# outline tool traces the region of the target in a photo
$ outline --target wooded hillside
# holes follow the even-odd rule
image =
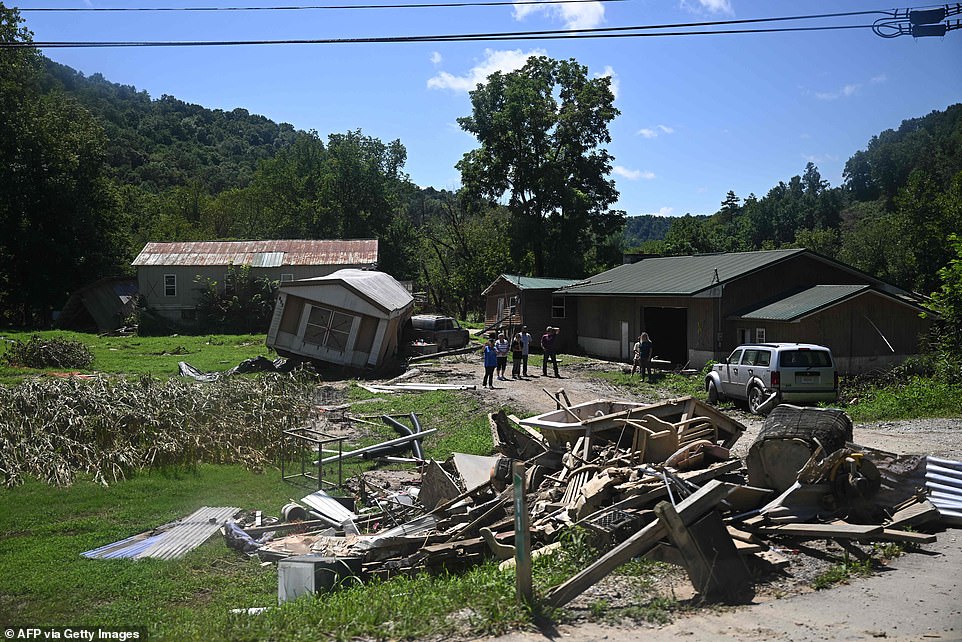
[[[0,59],[0,259],[0,324],[45,325],[73,289],[102,277],[130,271],[129,263],[146,241],[283,238],[380,238],[381,267],[401,279],[414,279],[436,308],[463,317],[481,309],[480,292],[501,272],[578,278],[618,264],[624,251],[677,254],[804,246],[909,289],[930,293],[941,287],[939,272],[955,256],[946,234],[962,229],[962,104],[909,120],[874,137],[846,163],[844,185],[831,187],[813,164],[758,196],[727,193],[713,216],[631,217],[608,207],[618,198],[605,145],[611,139],[606,124],[618,114],[606,79],[591,78],[577,62],[534,58],[521,71],[493,75],[483,93],[471,92],[475,113],[459,120],[463,128],[478,137],[479,146],[458,162],[466,187],[458,193],[417,188],[405,174],[406,150],[401,140],[385,142],[356,130],[322,136],[237,109],[227,112],[189,104],[169,95],[154,99],[136,88],[112,83],[98,74],[86,77],[29,49],[8,49]],[[524,118],[500,132],[478,127],[495,101],[485,94],[516,86],[539,103],[519,109],[567,115],[536,129]],[[518,135],[537,142],[526,149],[557,147],[557,158],[579,158],[565,166],[503,153],[497,138]],[[31,41],[14,9],[0,9],[0,40]],[[519,178],[537,174],[542,180],[525,184]],[[578,150],[561,149],[578,137]]]

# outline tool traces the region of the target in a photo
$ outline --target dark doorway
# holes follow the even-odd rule
[[[683,366],[689,362],[687,340],[687,308],[642,307],[643,331],[648,333],[654,345],[654,356],[658,359],[670,361],[674,364]]]

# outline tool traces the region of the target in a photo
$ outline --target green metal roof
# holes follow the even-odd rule
[[[532,277],[517,275],[502,274],[501,277],[517,286],[521,290],[553,290],[568,286],[579,281],[575,279]]]
[[[735,318],[758,320],[785,321],[793,321],[871,289],[869,285],[817,285],[737,316]]]
[[[636,263],[621,265],[563,290],[565,296],[632,295],[636,296],[653,295],[691,295],[802,253],[807,250],[797,248],[765,251],[646,258]]]

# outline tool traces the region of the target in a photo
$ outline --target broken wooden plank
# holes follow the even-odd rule
[[[709,600],[739,601],[754,593],[748,571],[738,554],[735,544],[726,530],[719,513],[713,509],[689,526],[684,523],[675,508],[669,502],[660,502],[654,509],[660,522],[664,524],[669,534],[669,538],[682,554],[686,571],[696,591]]]
[[[901,508],[894,513],[889,523],[885,524],[886,528],[897,529],[903,528],[906,526],[915,526],[939,520],[938,509],[930,502],[926,500],[920,501],[916,500]]]
[[[881,535],[884,529],[879,525],[832,524],[787,523],[789,524],[765,525],[755,527],[756,532],[771,535],[778,535],[808,538],[859,539],[870,539],[874,536]]]
[[[545,599],[547,605],[558,608],[566,604],[619,566],[633,558],[646,552],[661,539],[666,536],[668,531],[660,521],[655,521],[643,528],[600,558],[594,563],[565,582],[551,589]],[[690,524],[718,504],[730,490],[730,485],[713,480],[677,506],[677,512],[684,524]]]
[[[920,544],[924,544],[933,543],[937,541],[936,535],[885,528],[880,536],[876,537],[881,541],[889,541]]]

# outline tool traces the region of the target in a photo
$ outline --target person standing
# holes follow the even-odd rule
[[[640,377],[645,378],[647,372],[648,381],[651,382],[653,378],[653,374],[651,365],[653,354],[653,344],[647,332],[643,332],[639,337],[638,348],[638,354],[640,358],[640,364],[641,368]]]
[[[493,389],[493,379],[494,373],[497,363],[497,354],[494,345],[495,340],[492,333],[480,351],[483,356],[484,375],[482,388],[488,387]]]
[[[521,377],[522,353],[522,341],[520,333],[516,333],[511,343],[512,367],[512,379],[518,379]]]
[[[543,351],[543,376],[548,376],[547,369],[549,361],[553,364],[554,372],[554,377],[560,378],[557,361],[558,328],[550,326],[548,326],[544,335],[542,336],[540,344]]]
[[[497,376],[499,381],[503,381],[506,380],[505,375],[508,354],[510,345],[505,336],[504,333],[499,333],[498,338],[494,345],[497,355]]]
[[[634,343],[632,353],[632,366],[631,375],[634,375],[636,371],[641,370],[642,361],[640,351],[641,341],[641,337],[639,336],[637,341]]]
[[[528,361],[531,339],[532,337],[528,331],[527,326],[523,326],[520,336],[521,336],[522,350],[522,377],[528,377]]]

